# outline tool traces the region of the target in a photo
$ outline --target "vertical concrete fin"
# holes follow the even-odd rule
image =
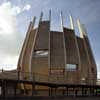
[[[61,30],[63,30],[63,14],[61,10],[60,14],[61,22]]]
[[[30,22],[27,33],[26,32],[26,36],[22,47],[20,55],[18,61],[18,67],[17,65],[18,69],[17,67],[18,70],[23,70],[24,71],[23,63],[23,59],[25,52],[26,47],[28,40],[30,32],[32,28],[32,22]]]
[[[80,34],[80,37],[83,38],[83,33],[82,26],[79,19],[77,19],[77,23]]]
[[[25,69],[23,65],[25,52],[26,48],[26,47],[28,44],[29,36],[31,31],[34,27],[35,22],[36,18],[35,16],[33,19],[34,20],[30,22],[27,33],[26,34],[26,35],[22,48],[19,58],[18,63],[18,68],[16,69],[21,70],[25,71],[23,70]],[[30,68],[29,67],[29,69],[30,69]]]
[[[64,68],[66,65],[66,51],[65,44],[65,40],[64,29],[63,16],[62,10],[60,13],[61,21],[61,29],[63,32],[62,36],[63,34],[63,39],[62,42],[63,40],[64,52]]]
[[[32,22],[32,27],[33,29],[35,24],[36,18],[36,17],[34,15]]]
[[[51,8],[49,11],[49,20],[51,23]]]
[[[49,42],[48,49],[48,65],[50,69],[49,73],[49,75],[51,70],[50,63],[50,33],[51,21],[51,8],[49,11],[49,19],[50,23],[49,26],[50,24],[49,29],[49,40],[48,44]]]
[[[61,29],[63,32],[63,38],[62,42],[63,40],[64,49],[64,53],[65,57],[64,55],[65,62],[64,60],[65,64],[66,67],[66,53],[65,42],[64,29],[63,18],[63,14],[61,10],[60,14],[61,20]]]
[[[32,72],[31,68],[32,70],[31,65],[31,60],[32,56],[31,58],[32,54],[32,49],[31,52],[29,59],[30,59],[29,62],[29,72]],[[36,20],[36,16],[34,16],[32,22],[32,29],[34,29],[35,22]]]
[[[91,49],[91,47],[88,36],[87,37],[87,32],[84,26],[84,24],[81,24],[79,20],[78,21],[78,26],[80,33],[80,37],[82,37],[83,38],[84,46],[87,58],[89,66],[88,69],[89,74],[88,72],[88,78],[93,78],[94,77],[96,80],[96,72],[97,74],[96,64],[94,58],[93,53]],[[92,73],[92,69],[93,67],[94,71]],[[95,73],[95,74],[94,75],[94,73]],[[95,79],[93,79],[93,80],[94,80]],[[92,82],[92,81],[91,80],[91,82]]]
[[[71,14],[69,15],[70,21],[70,28],[74,30],[74,23],[72,15]]]
[[[42,20],[43,16],[43,12],[41,12],[40,17],[39,24]]]
[[[84,24],[81,24],[82,30],[84,35],[87,36],[87,31]]]

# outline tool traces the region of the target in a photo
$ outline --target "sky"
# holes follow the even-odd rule
[[[60,11],[63,11],[64,22],[64,26],[69,27],[69,14],[71,13],[74,19],[76,34],[79,35],[79,34],[76,23],[77,18],[80,18],[81,22],[84,24],[87,29],[88,35],[91,45],[96,63],[97,65],[98,73],[100,73],[100,31],[100,0],[0,0],[0,69],[8,70],[15,69],[16,69],[16,67],[19,55],[22,47],[23,41],[24,41],[28,26],[30,22],[33,18],[35,15],[37,18],[37,22],[35,23],[38,23],[38,21],[41,11],[45,12],[44,13],[43,19],[48,19],[48,15],[50,8],[52,11],[51,31],[52,30],[60,30],[60,17],[59,15]]]

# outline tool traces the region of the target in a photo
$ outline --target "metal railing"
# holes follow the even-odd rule
[[[33,73],[18,71],[16,70],[12,71],[8,71],[0,70],[0,79],[4,79],[19,80],[29,81],[42,82],[52,83],[61,84],[82,84],[86,85],[84,84],[88,85],[86,84],[93,85],[97,85],[95,84],[100,85],[100,79],[95,80],[97,79],[93,77],[92,78],[88,78],[86,81],[85,79],[79,80],[75,80],[75,78],[71,79],[73,80],[67,78],[66,76],[58,75],[50,75],[37,73]]]

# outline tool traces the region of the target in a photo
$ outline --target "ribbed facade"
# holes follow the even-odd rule
[[[30,23],[33,25],[30,25],[28,31],[26,35],[25,41],[20,55],[18,65],[18,69],[20,69],[25,72],[36,73],[45,74],[52,78],[53,80],[53,77],[57,77],[62,80],[65,80],[66,84],[67,83],[73,84],[71,83],[77,84],[81,83],[83,81],[88,84],[89,83],[94,84],[96,83],[97,75],[96,77],[97,73],[96,66],[92,51],[90,45],[89,40],[87,35],[84,35],[84,31],[82,34],[83,34],[83,37],[76,36],[75,33],[74,29],[68,28],[62,26],[63,30],[62,32],[56,31],[51,31],[50,28],[50,21],[43,21],[41,19],[37,28],[34,28],[34,23]],[[24,77],[27,77],[27,75],[24,75]]]

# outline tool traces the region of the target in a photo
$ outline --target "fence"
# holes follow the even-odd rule
[[[63,75],[59,76],[61,75],[57,76],[58,75],[53,76],[55,75],[50,75],[37,73],[33,73],[18,71],[16,70],[12,71],[8,71],[0,70],[0,79],[4,79],[19,80],[33,81],[40,82],[54,83],[59,84],[82,84],[86,85],[84,84],[89,85],[87,84],[91,85],[95,84],[100,85],[100,79],[97,79],[93,77],[91,78],[86,79],[88,80],[83,79],[76,82],[77,81],[69,81],[66,76],[61,76]]]

